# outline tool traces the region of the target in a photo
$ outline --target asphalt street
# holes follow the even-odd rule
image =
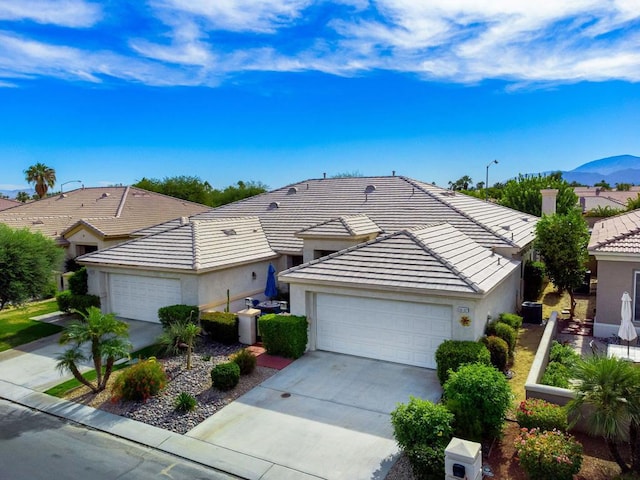
[[[237,478],[162,452],[156,451],[122,439],[77,425],[42,412],[35,411],[0,399],[0,476],[3,480],[76,479],[108,480],[147,479],[231,480]]]

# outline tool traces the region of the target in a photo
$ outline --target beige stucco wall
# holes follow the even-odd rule
[[[85,228],[81,228],[71,235],[65,237],[69,244],[67,248],[67,258],[76,258],[79,254],[76,248],[77,245],[96,245],[99,251],[122,243],[129,239],[105,240],[90,230]]]
[[[325,251],[339,251],[360,244],[376,237],[378,234],[373,234],[365,238],[359,237],[356,239],[351,238],[335,239],[308,238],[304,239],[303,256],[303,262],[306,263],[314,260],[314,251],[318,250]]]
[[[269,261],[263,261],[252,264],[243,265],[201,274],[189,273],[153,271],[129,268],[87,266],[89,293],[100,296],[102,305],[105,312],[113,312],[109,297],[109,274],[122,274],[161,278],[179,279],[181,285],[182,303],[192,305],[198,305],[201,309],[222,310],[226,309],[226,291],[230,289],[230,311],[238,311],[245,308],[244,298],[249,297],[264,299],[264,292]],[[278,271],[279,262],[276,258],[273,262]],[[252,275],[255,271],[256,279]]]
[[[621,299],[623,292],[627,291],[633,298],[633,277],[635,271],[640,271],[640,255],[637,262],[629,258],[600,256],[596,255],[598,262],[598,281],[596,301],[596,317],[594,325],[594,335],[598,337],[606,337],[617,333],[620,320]]]

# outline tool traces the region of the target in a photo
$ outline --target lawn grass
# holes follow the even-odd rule
[[[511,389],[514,394],[514,402],[516,405],[526,398],[525,387],[525,383],[538,348],[545,326],[532,324],[524,324],[519,333],[514,364],[511,369],[514,374],[510,382]]]
[[[55,397],[62,398],[69,392],[83,385],[79,381],[74,378],[66,381],[52,387],[44,392],[44,393]],[[159,350],[160,346],[155,344],[143,348],[131,353],[130,356],[133,359],[145,359],[157,355]],[[97,375],[95,370],[90,370],[82,374],[88,381],[94,381]],[[113,372],[126,368],[132,364],[129,362],[125,362],[114,365]]]
[[[57,302],[54,298],[49,300],[30,303],[22,307],[16,307],[6,308],[0,311],[0,352],[10,349],[59,332],[62,330],[62,326],[30,320],[30,318],[36,316],[54,312],[58,310]]]

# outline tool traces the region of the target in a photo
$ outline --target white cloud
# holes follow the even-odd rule
[[[432,0],[425,2],[410,0],[351,0],[315,2],[307,0],[148,0],[148,8],[140,10],[151,27],[130,32],[130,38],[124,38],[124,51],[114,52],[111,44],[105,43],[102,49],[88,50],[80,37],[75,43],[67,38],[66,45],[39,36],[37,40],[13,33],[0,33],[0,87],[19,83],[19,77],[51,76],[73,81],[102,82],[109,77],[152,85],[217,85],[227,77],[246,71],[266,71],[283,72],[318,71],[336,75],[357,75],[378,69],[414,74],[429,80],[471,83],[489,79],[504,79],[515,85],[608,80],[640,81],[640,28],[640,0],[576,0],[571,2],[504,0]],[[58,22],[69,21],[71,5],[85,7],[85,24],[95,21],[99,13],[91,4],[77,0],[57,2],[60,7]],[[42,0],[27,0],[10,4],[14,16],[27,15],[17,5],[53,4]],[[8,15],[9,8],[0,6],[0,17]],[[116,13],[108,19],[118,22]]]
[[[89,27],[93,25],[101,19],[102,15],[100,7],[95,3],[88,3],[81,0],[3,0],[0,4],[0,19],[14,21],[29,20],[43,24],[50,24],[71,27]]]
[[[189,14],[204,20],[214,29],[241,32],[247,31],[272,33],[279,27],[287,25],[301,16],[304,9],[313,3],[309,0],[190,0],[186,2],[182,0],[153,0],[151,3],[153,7],[161,11],[168,11],[177,14]]]

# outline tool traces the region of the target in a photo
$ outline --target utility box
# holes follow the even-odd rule
[[[238,319],[239,339],[240,343],[248,345],[252,345],[256,343],[257,335],[257,323],[256,318],[260,315],[261,311],[253,308],[249,308],[237,312]]]
[[[481,444],[453,437],[449,443],[445,450],[445,480],[482,480],[482,465]]]

